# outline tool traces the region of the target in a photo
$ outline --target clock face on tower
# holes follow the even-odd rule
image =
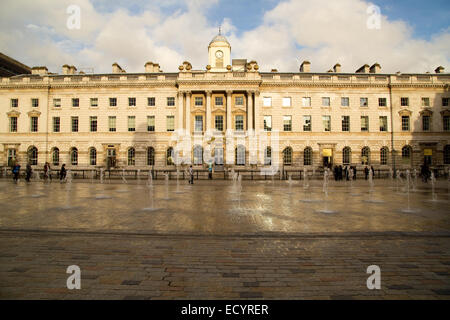
[[[220,51],[217,51],[215,55],[216,55],[217,58],[222,58],[223,56],[223,52],[219,50]]]

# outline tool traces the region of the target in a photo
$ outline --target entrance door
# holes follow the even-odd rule
[[[431,166],[432,164],[432,156],[430,155],[425,155],[424,158],[424,164],[428,166]]]
[[[323,166],[326,167],[331,166],[332,164],[332,157],[326,156],[324,156],[323,159]]]
[[[332,164],[332,149],[322,149],[323,162],[323,166],[326,167],[331,166]]]
[[[111,149],[107,149],[107,166],[108,168],[115,167],[116,165],[116,149],[110,148]]]
[[[223,148],[215,148],[215,164],[218,165],[223,165]]]

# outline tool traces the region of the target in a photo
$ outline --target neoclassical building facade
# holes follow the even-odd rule
[[[205,70],[193,70],[190,62],[184,62],[176,73],[163,73],[157,63],[147,62],[143,73],[127,73],[115,62],[110,74],[89,74],[80,72],[73,66],[63,65],[61,74],[50,74],[45,67],[34,67],[31,74],[2,78],[0,82],[0,166],[8,166],[16,161],[23,165],[28,162],[40,168],[47,161],[55,167],[65,163],[68,168],[88,169],[113,167],[131,169],[168,169],[178,165],[205,166],[212,161],[217,171],[224,167],[253,168],[275,167],[318,168],[328,165],[349,164],[359,166],[368,164],[381,168],[405,168],[416,167],[425,162],[434,167],[450,166],[450,122],[449,91],[450,75],[439,66],[433,74],[385,74],[378,63],[363,66],[353,73],[342,73],[339,63],[326,73],[311,73],[309,61],[304,61],[297,72],[283,73],[276,70],[261,73],[257,62],[231,58],[231,47],[226,38],[219,34],[208,44],[209,60]]]

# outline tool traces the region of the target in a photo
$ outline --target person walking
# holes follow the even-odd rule
[[[189,168],[189,173],[190,177],[189,184],[193,184],[194,178],[194,174],[193,169],[191,164]]]
[[[31,163],[27,163],[26,168],[26,181],[29,182],[30,182],[30,180],[32,172],[32,168],[30,164]]]
[[[48,172],[49,168],[48,163],[47,161],[44,166],[44,170],[43,174],[44,182],[47,182],[48,176]]]
[[[65,164],[63,164],[60,170],[60,179],[61,183],[65,178],[66,176],[66,173]]]
[[[208,168],[208,177],[211,181],[212,179],[212,162],[210,162]]]
[[[364,171],[365,176],[365,180],[368,180],[369,170],[368,166],[365,166]]]
[[[13,167],[12,171],[13,175],[13,179],[15,183],[17,183],[19,178],[20,173],[20,169],[21,167],[17,162]]]
[[[370,169],[372,172],[372,177],[375,178],[375,173],[374,168],[372,165]]]

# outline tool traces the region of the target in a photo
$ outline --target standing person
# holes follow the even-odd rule
[[[66,176],[66,173],[65,164],[63,164],[60,170],[60,179],[61,183],[65,178]]]
[[[20,167],[21,167],[17,162],[13,167],[12,174],[13,172],[13,178],[14,182],[18,183],[17,182],[19,178],[20,172]]]
[[[374,168],[375,167],[371,166],[372,175],[373,179],[375,177],[375,173]]]
[[[52,180],[52,170],[50,165],[47,161],[48,172],[48,176],[50,179],[50,183]]]
[[[193,184],[194,177],[194,173],[193,170],[192,165],[190,165],[189,170],[190,179],[189,182],[191,184]]]
[[[208,168],[208,177],[211,181],[212,179],[212,162],[210,162]]]
[[[368,180],[369,170],[368,166],[366,165],[364,169],[365,179],[366,180]]]
[[[32,172],[32,168],[29,162],[26,166],[26,181],[29,182],[30,182],[30,180]]]
[[[353,166],[353,180],[356,180],[357,174],[357,167],[355,166]]]
[[[338,166],[334,166],[334,175],[335,181],[338,181]]]
[[[339,181],[343,180],[343,169],[342,165],[339,165],[338,172],[338,179]]]
[[[44,166],[44,170],[43,174],[44,182],[46,182],[48,178],[48,168],[49,170],[48,162],[46,162]]]

